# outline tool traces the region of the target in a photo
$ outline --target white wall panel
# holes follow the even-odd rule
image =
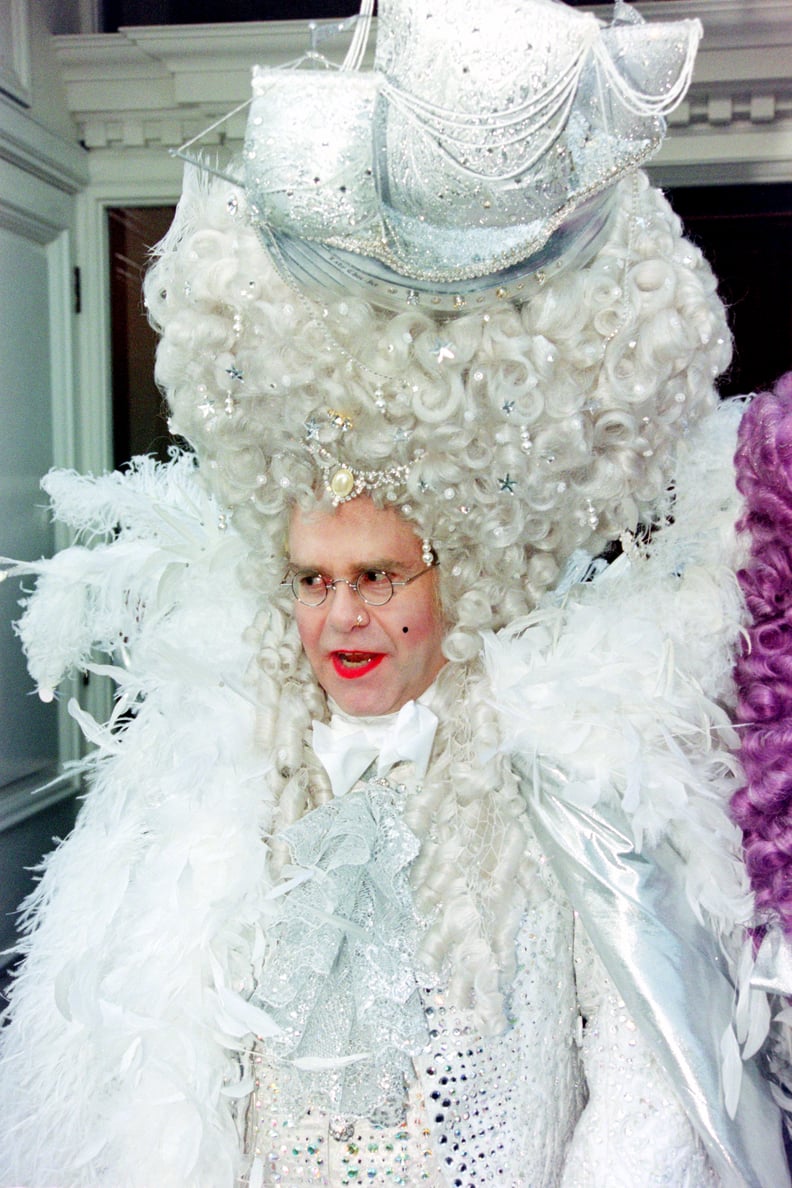
[[[51,378],[53,367],[50,344],[50,267],[47,247],[0,225],[0,426],[0,555],[28,560],[52,553],[55,538],[39,490],[39,477],[53,465],[52,404]],[[29,697],[31,683],[17,642],[12,635],[10,621],[16,609],[18,582],[11,580],[0,585],[0,787],[49,767],[58,761],[57,705],[44,705],[35,697]]]

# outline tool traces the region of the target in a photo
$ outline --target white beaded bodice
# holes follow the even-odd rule
[[[379,1128],[365,1122],[308,1115],[293,1126],[278,1116],[278,1082],[260,1067],[248,1131],[264,1185],[315,1184],[327,1188],[357,1184],[479,1188],[520,1184],[553,1185],[559,1183],[564,1156],[585,1098],[576,1038],[580,1033],[572,964],[572,914],[550,895],[528,913],[518,940],[518,969],[511,1002],[513,1024],[504,1035],[482,1039],[456,1011],[445,1004],[443,992],[424,990],[422,997],[431,1037],[427,1048],[417,1059],[402,1127]]]

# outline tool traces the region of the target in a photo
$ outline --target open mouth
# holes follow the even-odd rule
[[[385,657],[385,653],[376,653],[357,651],[336,651],[331,654],[331,658],[335,672],[344,679],[353,679],[363,676],[378,666]]]

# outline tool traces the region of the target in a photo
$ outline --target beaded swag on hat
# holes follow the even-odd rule
[[[380,0],[374,70],[352,69],[362,57],[359,36],[341,69],[288,70],[256,67],[244,153],[244,180],[249,210],[277,264],[307,291],[358,293],[387,308],[418,304],[449,312],[499,296],[520,296],[525,277],[589,259],[606,235],[614,182],[656,154],[665,131],[665,116],[682,100],[689,84],[702,26],[695,20],[648,24],[623,2],[617,3],[611,25],[555,0]]]

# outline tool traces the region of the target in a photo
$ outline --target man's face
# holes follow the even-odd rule
[[[295,603],[295,614],[302,645],[320,685],[341,708],[352,715],[371,716],[394,712],[426,690],[446,662],[441,650],[443,625],[437,590],[437,573],[432,570],[405,587],[396,587],[390,601],[380,606],[369,605],[343,581],[329,591],[323,604],[317,607]],[[363,495],[330,512],[320,509],[307,514],[298,508],[293,513],[289,535],[289,557],[292,570],[310,571],[329,579],[342,578],[352,581],[363,571],[383,571],[398,583],[424,570],[421,545],[411,526],[393,509],[379,509]]]

